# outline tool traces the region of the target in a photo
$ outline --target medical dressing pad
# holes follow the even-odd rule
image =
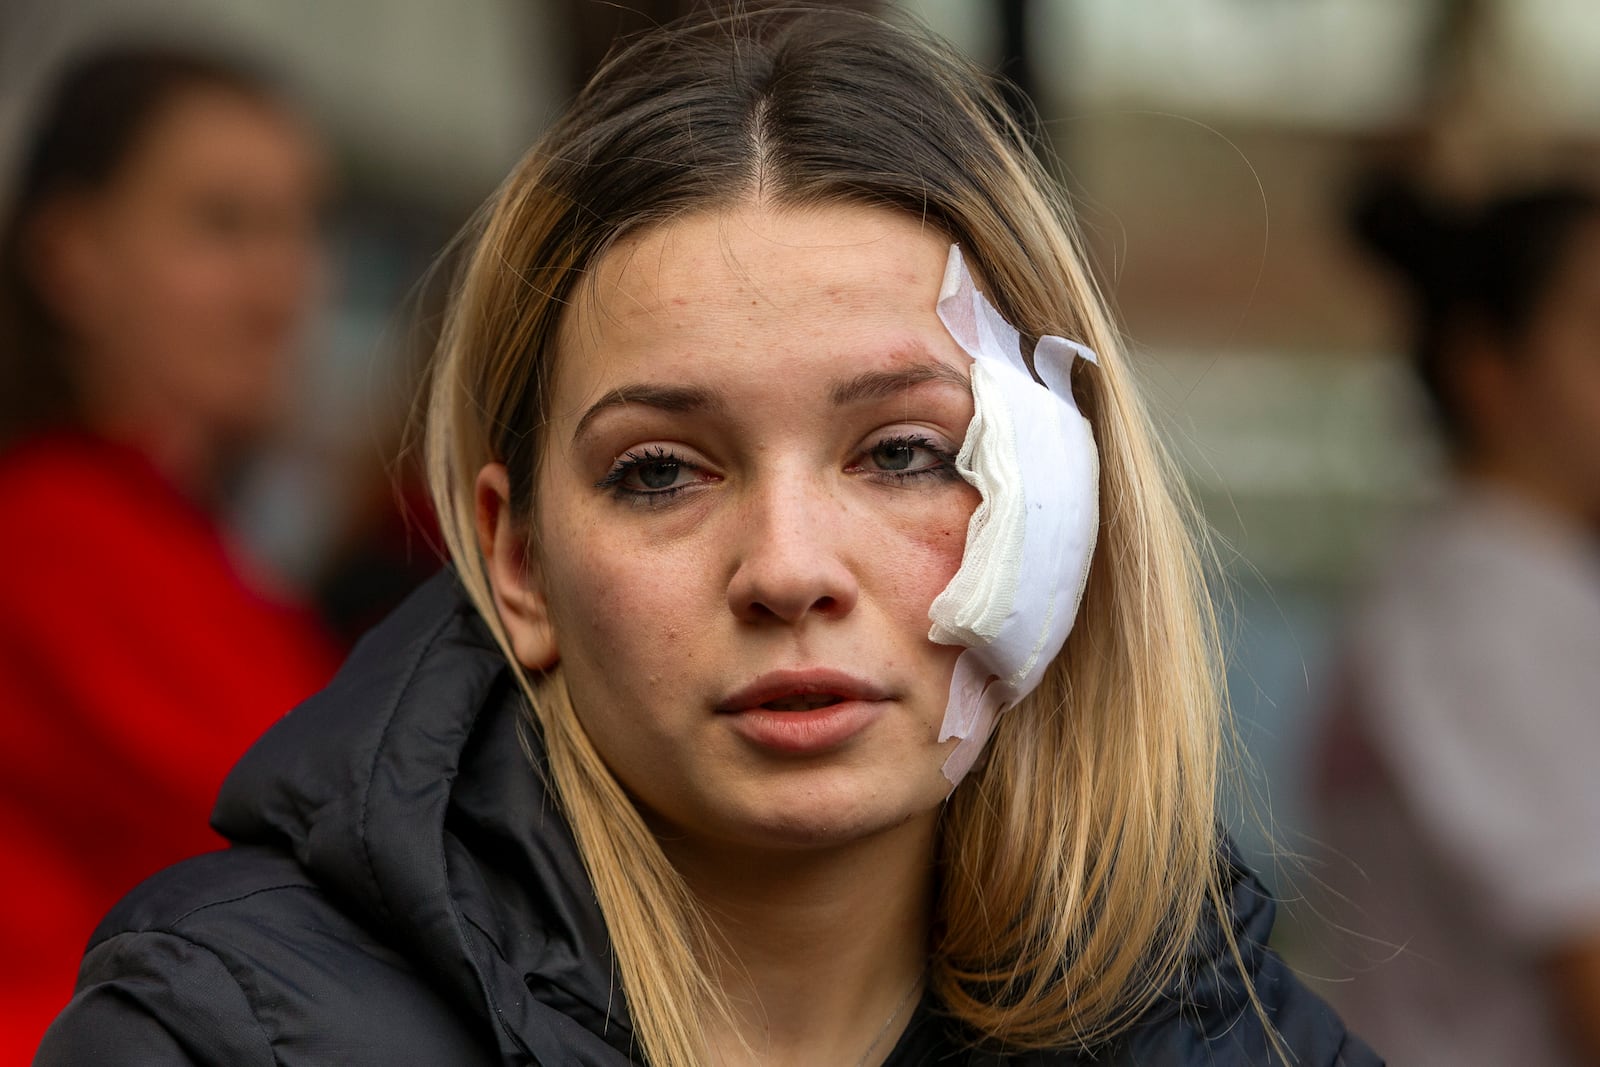
[[[975,412],[955,464],[961,476],[980,491],[981,501],[970,519],[961,567],[930,607],[931,641],[966,647],[957,660],[939,740],[959,739],[942,769],[952,786],[962,781],[983,750],[999,714],[1033,691],[1064,644],[1076,617],[1096,539],[1098,520],[1098,458],[1090,424],[1077,408],[1069,382],[1074,358],[1097,362],[1095,354],[1083,345],[1057,336],[1041,336],[1032,354],[1037,381],[1022,358],[1019,335],[976,289],[957,246],[952,245],[937,306],[938,317],[974,362],[970,370]]]

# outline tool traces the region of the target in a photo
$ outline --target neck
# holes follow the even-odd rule
[[[124,390],[120,395],[104,395],[85,389],[79,400],[84,425],[99,436],[137,450],[149,460],[162,475],[184,495],[209,508],[220,498],[226,478],[225,444],[199,418],[148,397],[139,403],[137,395]]]
[[[716,1063],[748,1063],[752,1054],[765,1065],[882,1063],[912,1015],[926,968],[932,909],[934,837],[937,813],[841,849],[751,855],[664,841],[670,857],[706,910],[723,949],[711,964],[736,1012],[731,1026],[709,1021]]]
[[[1466,480],[1510,494],[1561,523],[1588,531],[1600,531],[1600,517],[1591,501],[1583,499],[1558,477],[1550,477],[1541,464],[1517,462],[1515,457],[1479,457],[1462,465],[1461,473]]]

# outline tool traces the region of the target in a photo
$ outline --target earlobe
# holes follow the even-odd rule
[[[527,670],[545,671],[559,662],[559,651],[537,562],[531,557],[527,532],[515,521],[510,504],[509,478],[504,464],[490,463],[479,472],[475,488],[477,532],[497,610],[516,659]]]

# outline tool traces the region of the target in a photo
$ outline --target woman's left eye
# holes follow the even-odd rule
[[[868,449],[850,469],[899,481],[921,476],[953,477],[956,473],[953,454],[926,437],[911,435],[885,438]]]
[[[649,447],[636,452],[627,452],[614,463],[609,473],[596,484],[596,488],[609,489],[618,497],[634,503],[653,505],[663,503],[686,488],[710,480],[699,468],[661,447]]]

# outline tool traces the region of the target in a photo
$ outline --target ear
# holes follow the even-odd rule
[[[101,273],[102,246],[92,202],[81,196],[64,194],[56,197],[37,210],[23,231],[24,259],[32,273],[32,281],[45,305],[61,320],[69,322],[82,315],[82,308],[99,306],[98,291]]]
[[[479,472],[475,489],[477,534],[497,609],[516,659],[525,668],[536,671],[547,670],[559,661],[559,651],[543,588],[541,571],[530,553],[528,531],[514,521],[510,501],[509,478],[504,464],[490,463]]]

